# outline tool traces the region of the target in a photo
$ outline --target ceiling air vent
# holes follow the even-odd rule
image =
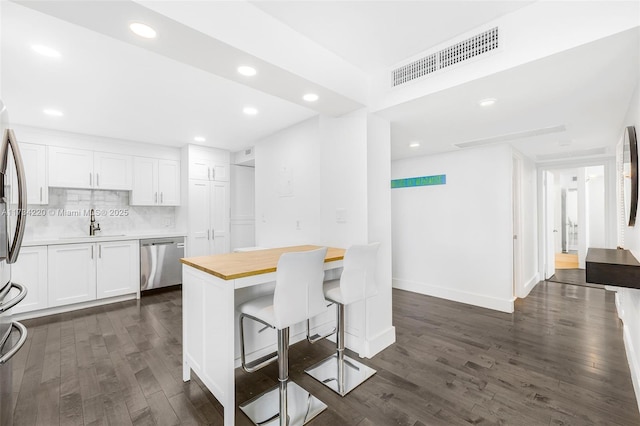
[[[498,26],[488,30],[427,56],[397,68],[392,71],[392,86],[395,87],[442,69],[494,50],[499,47]]]

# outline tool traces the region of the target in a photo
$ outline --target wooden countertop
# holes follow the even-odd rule
[[[259,250],[253,251],[186,258],[181,259],[182,263],[225,280],[229,280],[274,272],[276,271],[278,261],[281,254],[289,252],[306,251],[317,249],[322,247],[311,245],[304,245],[300,246],[296,246]],[[325,262],[341,260],[344,258],[345,249],[328,247],[327,254],[325,258]]]

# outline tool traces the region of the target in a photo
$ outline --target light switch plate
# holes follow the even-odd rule
[[[336,222],[339,223],[346,223],[347,221],[347,210],[343,208],[337,208],[336,211]]]

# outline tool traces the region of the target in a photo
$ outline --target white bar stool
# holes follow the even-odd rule
[[[332,280],[324,283],[324,295],[327,300],[336,304],[337,310],[337,353],[305,370],[305,372],[337,393],[344,396],[376,373],[375,370],[345,355],[345,305],[363,300],[376,294],[377,288],[375,279],[376,259],[379,243],[372,243],[368,245],[354,245],[345,252],[343,271],[339,280]],[[313,337],[308,339],[313,343],[321,339]]]
[[[306,424],[328,407],[321,401],[293,382],[289,382],[288,365],[289,327],[326,311],[327,307],[323,292],[324,262],[327,249],[323,248],[311,251],[284,253],[279,259],[276,272],[276,285],[274,294],[254,299],[239,306],[240,318],[241,360],[243,369],[248,372],[253,372],[277,360],[279,369],[278,379],[279,385],[240,405],[240,409],[257,425],[272,425],[289,426]],[[243,322],[246,317],[277,330],[278,336],[277,352],[247,363],[245,355]]]

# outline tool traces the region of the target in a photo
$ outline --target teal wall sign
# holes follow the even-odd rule
[[[396,179],[391,181],[391,188],[397,188],[414,187],[423,186],[442,185],[446,184],[446,175],[442,174],[444,175],[440,175],[417,177],[410,178]]]

